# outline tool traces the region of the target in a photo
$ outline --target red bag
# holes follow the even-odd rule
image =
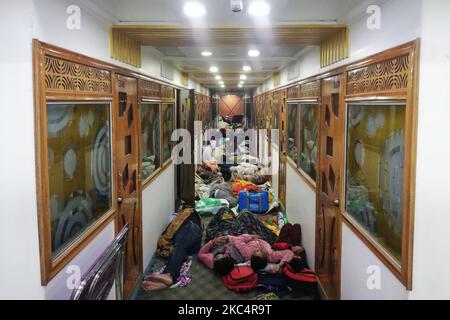
[[[295,284],[299,287],[304,286],[316,286],[317,284],[317,279],[315,274],[312,270],[304,268],[301,272],[297,273],[294,272],[289,265],[286,265],[283,269],[283,274],[289,279],[291,284]]]
[[[230,290],[237,292],[247,292],[252,290],[256,288],[258,283],[258,279],[257,275],[251,267],[247,266],[236,266],[228,275],[223,277],[224,285]]]

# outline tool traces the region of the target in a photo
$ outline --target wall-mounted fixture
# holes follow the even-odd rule
[[[231,0],[231,8],[232,12],[237,13],[241,12],[243,9],[243,2],[240,0]]]

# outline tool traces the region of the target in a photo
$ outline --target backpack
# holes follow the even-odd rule
[[[236,266],[229,274],[223,277],[224,284],[229,290],[237,292],[247,292],[252,290],[256,288],[258,283],[258,276],[251,267],[247,266]]]
[[[286,265],[283,269],[283,273],[288,281],[288,285],[296,289],[315,288],[317,285],[317,279],[315,274],[312,270],[305,268],[300,273],[295,273],[289,265]]]

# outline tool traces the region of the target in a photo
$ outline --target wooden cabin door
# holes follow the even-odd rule
[[[320,133],[319,164],[317,190],[316,235],[316,255],[315,268],[325,293],[329,299],[340,299],[341,246],[341,210],[343,202],[344,147],[345,102],[340,92],[343,92],[344,84],[344,77],[337,76],[323,80],[322,85],[322,101],[320,115]]]
[[[279,176],[278,195],[280,203],[286,209],[286,176],[287,154],[287,119],[286,100],[285,91],[280,93],[279,100],[279,119],[278,123],[279,135]]]
[[[178,95],[176,124],[176,129],[184,129],[190,132],[191,159],[191,163],[175,164],[175,173],[176,202],[175,204],[177,209],[180,205],[185,205],[195,207],[195,175],[194,152],[191,151],[194,149],[194,122],[195,118],[194,97],[194,90],[188,90],[182,89],[178,91]],[[179,157],[183,157],[182,153]]]
[[[128,300],[142,273],[142,232],[141,225],[142,221],[141,206],[141,192],[139,148],[139,113],[137,92],[138,88],[136,79],[119,75],[116,75],[116,100],[119,103],[115,109],[115,141],[118,182],[118,204],[119,208],[118,221],[119,231],[127,222],[129,225],[129,230],[124,264],[125,262],[124,296]]]

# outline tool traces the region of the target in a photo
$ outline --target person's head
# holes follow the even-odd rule
[[[214,136],[212,137],[211,138],[209,142],[209,146],[210,145],[212,149],[216,148],[217,144],[217,142]]]
[[[266,253],[261,250],[256,250],[253,254],[251,258],[251,266],[253,270],[258,271],[263,269],[267,266],[268,262],[268,258]]]
[[[297,273],[301,272],[304,268],[304,261],[301,257],[295,256],[294,257],[289,264],[293,272]]]
[[[218,273],[223,276],[227,275],[233,270],[234,266],[234,261],[229,255],[225,254],[217,254],[214,258],[214,270]]]

